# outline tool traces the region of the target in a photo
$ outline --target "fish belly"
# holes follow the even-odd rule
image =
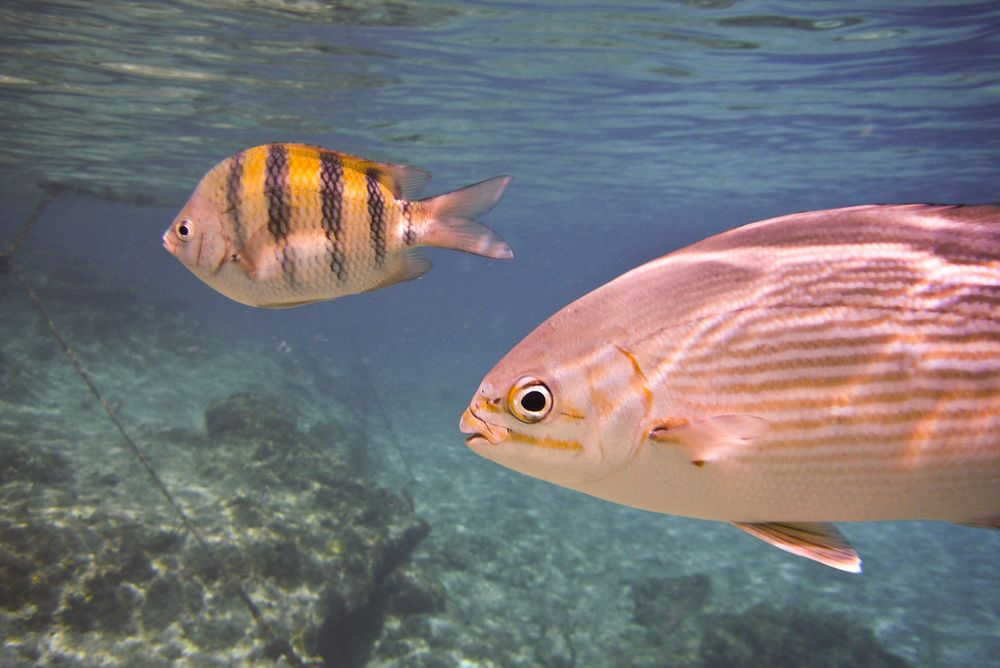
[[[974,521],[1000,516],[1000,330],[993,318],[962,310],[862,308],[829,306],[822,308],[747,309],[733,316],[729,325],[711,333],[672,366],[670,375],[675,391],[686,398],[689,410],[698,415],[749,415],[765,419],[768,427],[763,434],[702,467],[710,492],[727,501],[719,511],[727,519],[840,521],[916,518]]]

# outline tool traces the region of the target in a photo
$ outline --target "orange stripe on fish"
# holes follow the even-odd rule
[[[526,434],[522,432],[511,430],[508,439],[513,442],[530,445],[537,446],[548,449],[578,451],[582,449],[582,444],[577,441],[544,437],[537,437]]]
[[[615,348],[625,356],[631,364],[637,378],[648,409],[652,409],[653,399],[653,394],[650,388],[648,379],[642,370],[636,357],[631,353],[620,346],[616,345]]]
[[[263,202],[260,198],[265,188],[266,163],[270,150],[270,145],[264,145],[245,150],[242,154],[243,173],[241,178],[242,190],[240,199],[246,204],[256,207],[262,206]],[[248,214],[247,218],[254,217]],[[250,214],[255,213],[251,210]]]

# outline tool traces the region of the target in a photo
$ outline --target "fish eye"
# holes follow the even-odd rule
[[[187,219],[183,219],[177,223],[175,230],[176,232],[176,236],[182,241],[187,241],[193,236],[193,224],[191,220]]]
[[[508,407],[515,417],[523,422],[534,423],[544,419],[552,409],[553,401],[551,392],[547,386],[537,378],[526,376],[513,385],[508,395]]]

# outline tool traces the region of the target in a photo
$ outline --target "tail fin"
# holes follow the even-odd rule
[[[512,179],[508,176],[499,176],[458,190],[420,201],[427,215],[427,225],[420,244],[458,250],[496,259],[508,259],[514,256],[508,244],[491,230],[473,219],[490,210],[497,202]]]

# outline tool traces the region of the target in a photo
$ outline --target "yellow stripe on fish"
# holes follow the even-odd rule
[[[995,528],[1000,526],[1000,206],[865,206],[799,214],[754,223],[713,237],[643,265],[576,301],[539,326],[488,373],[460,424],[475,452],[522,472],[616,502],[660,512],[727,521],[783,549],[847,571],[860,571],[860,558],[829,522],[910,519],[935,519]],[[542,439],[573,440],[583,447],[568,453],[523,446]],[[525,381],[536,392],[530,412],[520,403]],[[566,419],[567,405],[585,419]]]
[[[164,246],[204,282],[234,300],[248,305],[279,308],[289,307],[385,287],[420,276],[432,266],[417,248],[424,246],[443,247],[500,259],[513,257],[508,244],[474,219],[494,206],[511,179],[498,176],[460,190],[419,201],[411,199],[431,176],[425,171],[406,166],[385,164],[319,147],[300,144],[274,143],[246,149],[222,161],[207,173],[163,237]]]

